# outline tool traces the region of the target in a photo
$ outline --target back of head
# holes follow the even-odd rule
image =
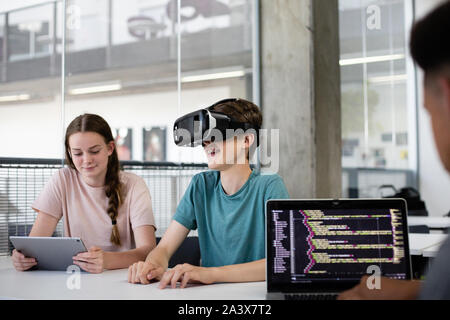
[[[444,3],[436,8],[430,13],[414,25],[411,32],[410,45],[410,51],[413,58],[422,69],[427,73],[433,73],[440,72],[442,69],[450,66],[450,42],[448,38],[448,33],[450,29],[450,1],[445,1]]]

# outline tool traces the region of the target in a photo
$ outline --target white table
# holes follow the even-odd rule
[[[234,283],[227,284],[223,283],[208,285],[192,285],[184,289],[175,289],[167,288],[162,290],[158,288],[159,283],[144,285],[131,284],[127,282],[127,269],[106,271],[100,274],[91,274],[82,272],[79,279],[80,289],[69,289],[67,282],[74,284],[74,275],[61,271],[42,271],[18,272],[13,267],[10,257],[1,257],[0,262],[0,299],[91,299],[124,300],[128,299],[141,300],[265,300],[266,282]],[[434,257],[447,236],[446,234],[417,234],[409,233],[410,255],[422,255],[426,257]]]
[[[266,282],[261,282],[202,285],[193,285],[183,289],[175,289],[167,288],[162,290],[158,288],[159,282],[146,285],[131,284],[127,282],[127,269],[106,271],[100,274],[80,273],[80,289],[68,289],[67,282],[75,284],[74,274],[69,274],[63,271],[39,271],[19,272],[14,269],[10,257],[4,258],[0,259],[0,299],[72,299],[125,300],[129,299],[142,300],[259,300],[265,300],[266,288]]]
[[[447,238],[447,234],[421,234],[409,233],[409,239],[410,255],[422,255],[428,257],[434,257],[438,251],[440,246]],[[424,254],[425,250],[427,255]]]
[[[445,229],[450,228],[450,217],[424,217],[408,216],[407,221],[409,226],[420,225],[425,225],[432,229],[440,229],[444,230]]]
[[[439,251],[441,246],[442,246],[443,242],[438,243],[430,247],[424,249],[422,254],[423,256],[428,258],[432,258],[436,257],[436,256]]]

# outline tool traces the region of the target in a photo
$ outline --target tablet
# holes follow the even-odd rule
[[[60,237],[37,237],[15,236],[10,236],[10,239],[15,248],[27,257],[32,257],[37,259],[37,265],[32,269],[45,270],[57,270],[66,271],[69,266],[74,264],[73,261],[73,257],[79,253],[88,251],[80,238]]]

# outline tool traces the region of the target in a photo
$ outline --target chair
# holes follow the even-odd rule
[[[416,233],[429,234],[430,232],[430,230],[428,226],[426,225],[411,225],[413,226],[409,226],[409,233]]]
[[[408,216],[429,216],[428,211],[425,203],[421,198],[420,193],[415,189],[411,187],[404,187],[399,191],[392,185],[380,185],[379,190],[380,194],[382,194],[382,190],[389,189],[393,190],[393,195],[387,196],[383,196],[383,198],[403,198],[407,203],[408,212]]]
[[[173,255],[169,261],[169,268],[173,268],[175,266],[179,264],[188,263],[195,266],[200,266],[200,250],[198,237],[193,236],[191,237],[187,237]],[[157,245],[162,238],[158,237],[156,239]]]

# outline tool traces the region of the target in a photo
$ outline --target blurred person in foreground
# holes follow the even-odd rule
[[[410,48],[411,54],[414,60],[424,70],[424,105],[430,116],[433,130],[434,138],[440,158],[446,170],[450,173],[450,42],[445,35],[446,30],[450,30],[450,1],[446,1],[421,20],[416,23],[411,31]],[[418,299],[429,300],[433,299],[446,300],[450,299],[450,236],[442,246],[427,273],[424,281],[395,280],[381,277],[381,288],[377,290],[370,290],[367,286],[367,276],[363,277],[358,285],[351,289],[342,293],[337,299],[381,299],[385,300],[398,299]]]

